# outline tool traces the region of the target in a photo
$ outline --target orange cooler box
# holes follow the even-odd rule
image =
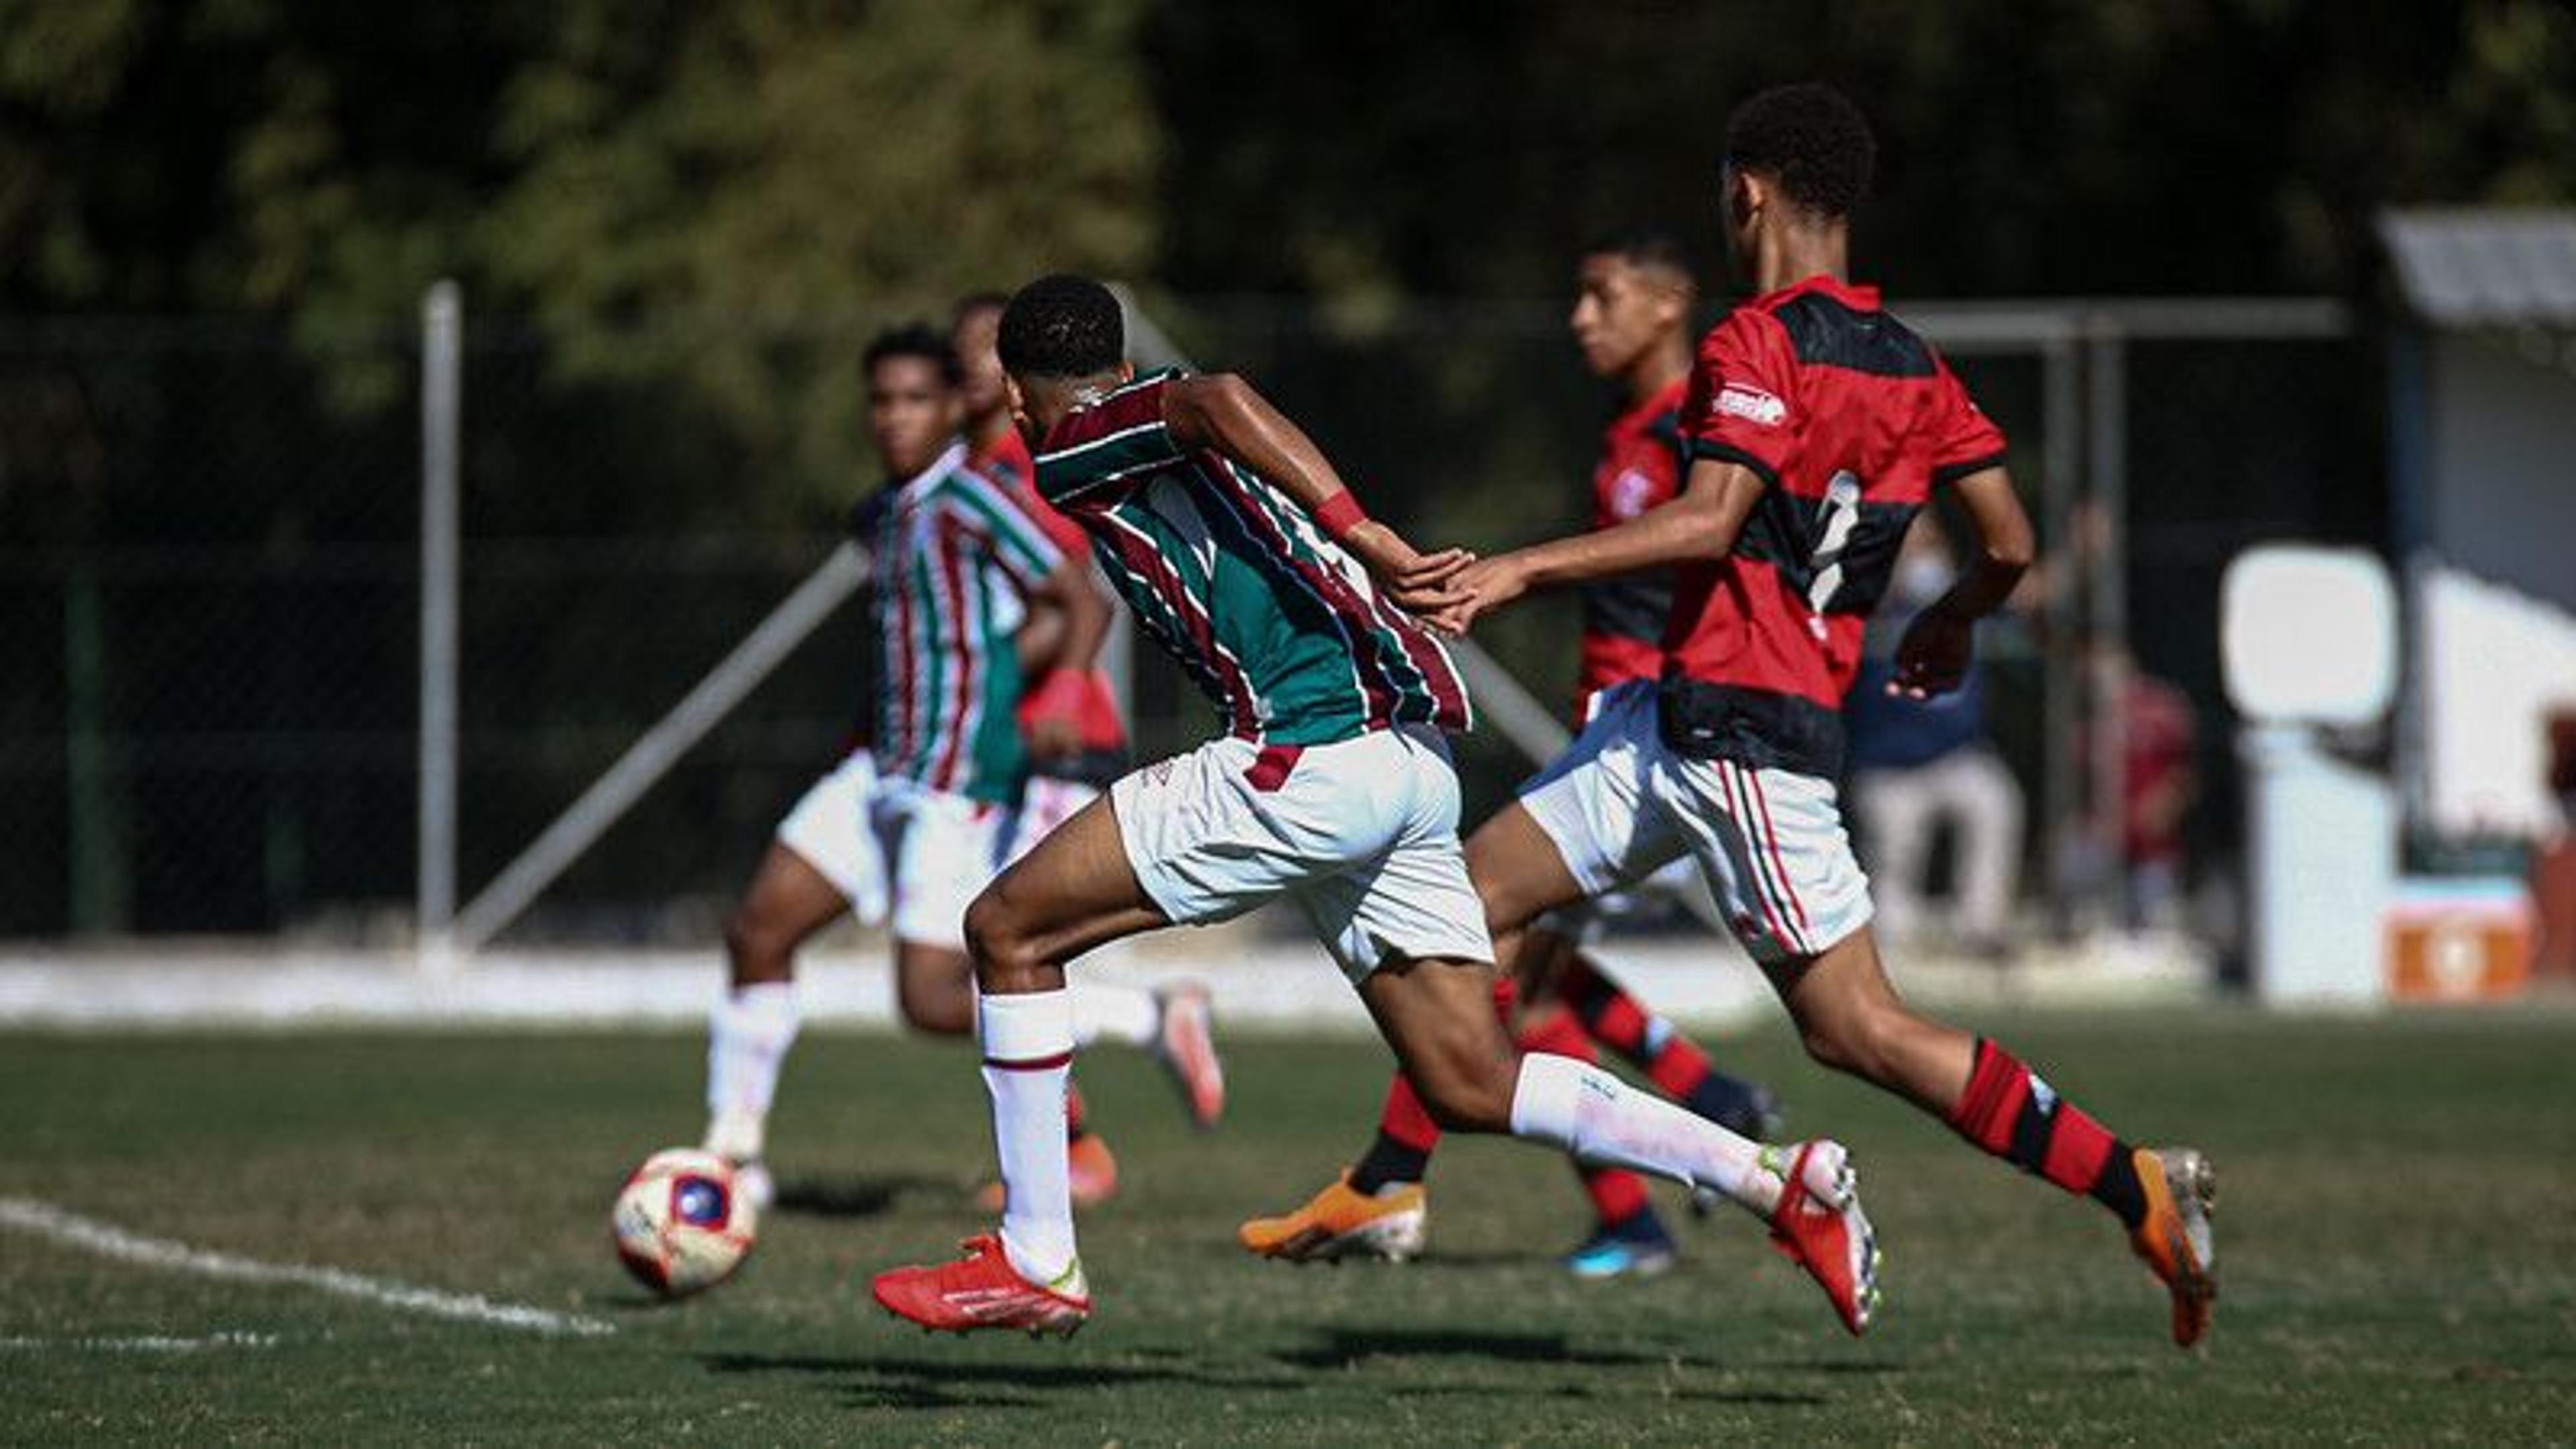
[[[2457,1002],[2505,999],[2519,994],[2528,978],[2535,933],[2535,914],[2522,881],[2506,878],[2420,878],[2401,881],[2385,919],[2385,955],[2390,999],[2407,1002]]]

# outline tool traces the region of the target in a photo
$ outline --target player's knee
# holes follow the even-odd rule
[[[967,909],[963,931],[977,982],[985,991],[1030,991],[1042,962],[1034,937],[1019,914],[999,891],[989,888],[978,895]]]
[[[792,943],[753,908],[742,905],[729,914],[723,926],[724,940],[735,986],[792,979]]]

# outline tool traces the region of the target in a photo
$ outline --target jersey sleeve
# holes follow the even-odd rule
[[[1008,489],[976,474],[960,474],[956,502],[972,529],[984,539],[991,556],[1024,594],[1060,568],[1064,555],[1034,515]]]
[[[1123,387],[1095,404],[1067,415],[1044,439],[1035,460],[1038,496],[1059,508],[1097,505],[1101,495],[1119,496],[1154,470],[1184,457],[1163,419],[1164,391],[1176,374],[1165,372]]]
[[[1743,464],[1775,487],[1803,421],[1797,414],[1796,364],[1781,326],[1766,313],[1750,307],[1738,309],[1701,340],[1680,420],[1690,460],[1710,459]]]
[[[1944,362],[1939,369],[1939,389],[1932,419],[1931,480],[1935,486],[1948,486],[1971,474],[2005,463],[2007,452],[2006,436],[1976,405],[1955,375]]]

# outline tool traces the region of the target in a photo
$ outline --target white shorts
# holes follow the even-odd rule
[[[1201,925],[1224,921],[1281,896],[1295,902],[1344,973],[1356,984],[1393,952],[1415,959],[1493,960],[1481,904],[1469,882],[1458,836],[1459,790],[1445,741],[1434,731],[1405,729],[1372,732],[1350,741],[1292,751],[1228,737],[1130,773],[1111,786],[1111,798],[1125,852],[1147,896],[1175,923]]]
[[[1002,806],[895,780],[879,782],[869,814],[880,850],[892,866],[893,934],[898,941],[963,952],[966,907],[1002,869],[1005,849],[1016,834],[1016,812]]]
[[[1866,879],[1850,849],[1832,782],[1798,773],[1676,755],[1665,746],[1658,726],[1655,683],[1635,680],[1606,692],[1596,716],[1558,758],[1522,790],[1518,801],[1555,845],[1577,883],[1592,896],[1636,883],[1685,853],[1695,860],[1713,896],[1747,950],[1765,965],[1816,955],[1864,927],[1872,915]]]
[[[865,925],[877,925],[886,920],[888,897],[885,863],[869,821],[870,800],[878,780],[870,753],[863,749],[854,751],[807,790],[777,827],[774,838],[815,869],[849,902],[854,915]]]
[[[1006,863],[1014,862],[1101,794],[1100,788],[1087,782],[1033,775],[1028,781],[1018,815],[1015,833],[1006,853]]]

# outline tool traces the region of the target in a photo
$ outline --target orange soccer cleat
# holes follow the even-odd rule
[[[2204,1155],[2187,1147],[2135,1148],[2133,1164],[2146,1200],[2147,1214],[2131,1235],[2132,1247],[2169,1289],[2172,1303],[2172,1336],[2178,1347],[2190,1348],[2210,1329],[2218,1292],[2213,1231],[2210,1220],[2215,1198],[2215,1170]]]
[[[1799,1145],[1795,1157],[1782,1172],[1777,1160],[1784,1147],[1764,1147],[1764,1163],[1783,1178],[1783,1190],[1771,1218],[1774,1245],[1823,1288],[1847,1330],[1857,1337],[1866,1331],[1882,1297],[1876,1280],[1882,1257],[1857,1195],[1856,1178],[1843,1145],[1823,1138]]]
[[[1293,1261],[1332,1261],[1348,1256],[1374,1257],[1399,1262],[1421,1253],[1427,1234],[1427,1193],[1420,1184],[1410,1184],[1374,1196],[1351,1189],[1347,1170],[1334,1182],[1287,1216],[1247,1220],[1238,1231],[1243,1247],[1256,1255]]]
[[[1117,1161],[1103,1140],[1095,1131],[1072,1141],[1068,1147],[1070,1203],[1077,1208],[1094,1207],[1115,1195],[1119,1182]],[[974,1201],[979,1210],[998,1215],[1005,1210],[1007,1196],[1004,1184],[997,1180],[984,1183],[977,1191]]]
[[[1051,1284],[1038,1284],[1022,1276],[1009,1261],[999,1236],[987,1233],[963,1241],[964,1258],[944,1264],[898,1268],[876,1276],[871,1287],[876,1301],[891,1313],[931,1330],[965,1332],[981,1329],[1021,1329],[1034,1337],[1052,1332],[1070,1336],[1088,1319],[1091,1305],[1078,1260]]]

